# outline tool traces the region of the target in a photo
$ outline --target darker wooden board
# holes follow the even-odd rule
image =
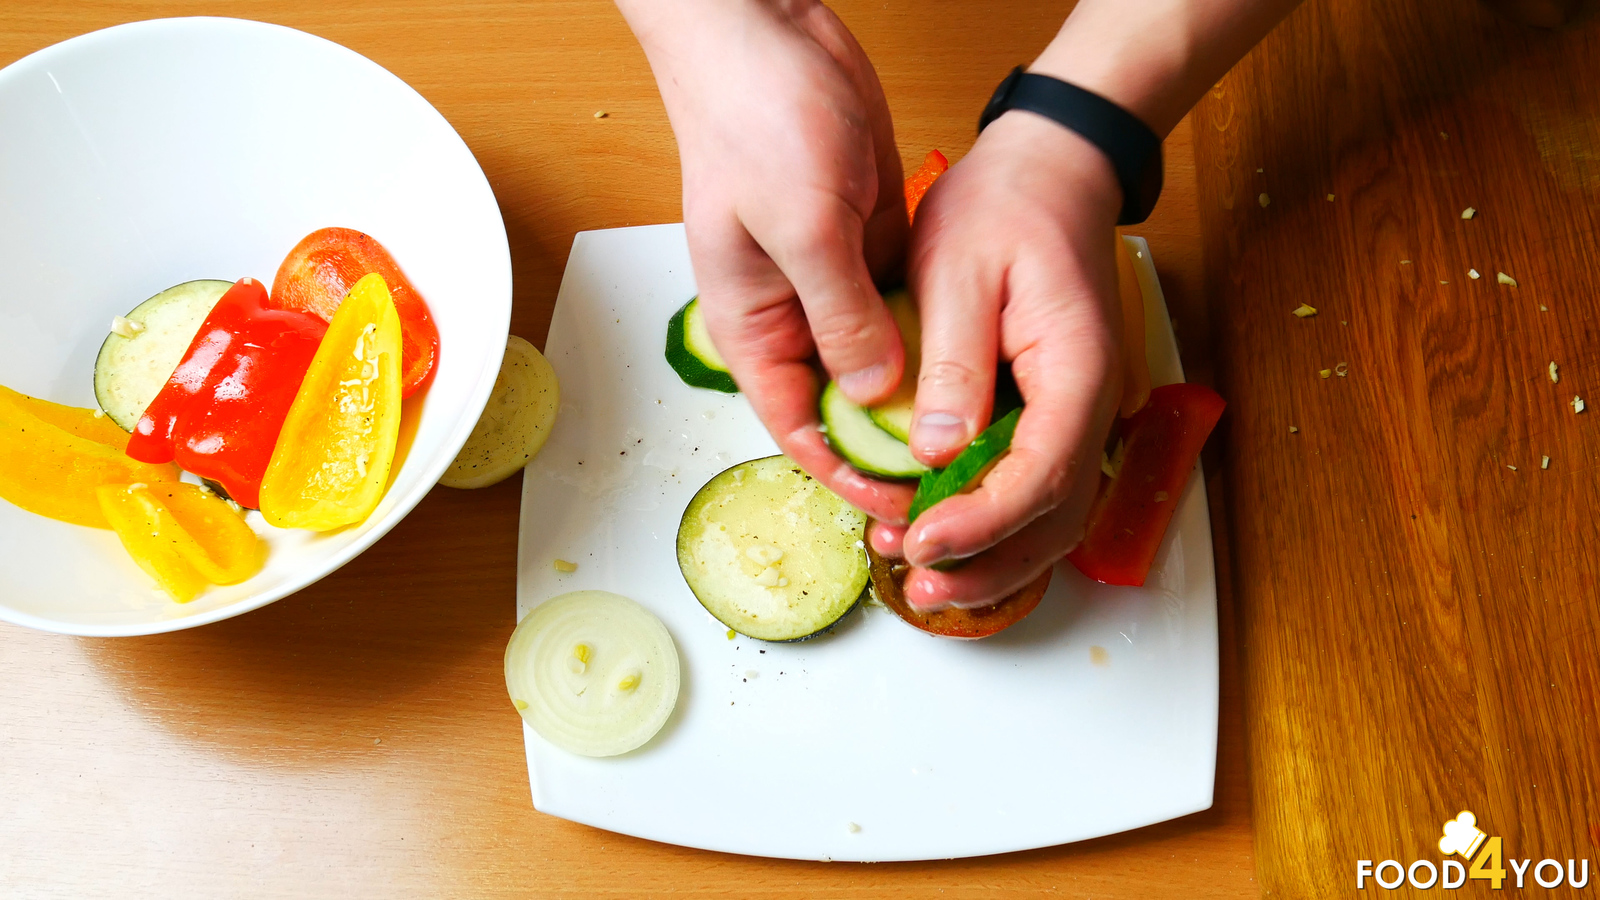
[[[1596,511],[1600,500],[1600,264],[1595,249],[1600,178],[1600,33],[1593,23],[1554,33],[1518,26],[1475,2],[1387,3],[1322,0],[1304,5],[1205,98],[1193,117],[1218,385],[1230,402],[1223,435],[1260,881],[1274,897],[1353,895],[1356,859],[1437,860],[1441,822],[1468,808],[1514,858],[1595,858],[1595,763],[1600,760]],[[1303,302],[1320,310],[1310,319],[1290,315]],[[1572,396],[1584,395],[1592,409],[1575,415]],[[1343,361],[1349,377],[1318,377]],[[1559,385],[1547,377],[1548,362],[1559,363]]]

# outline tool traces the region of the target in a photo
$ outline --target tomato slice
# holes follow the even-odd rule
[[[990,636],[1020,621],[1037,607],[1049,584],[1053,569],[1047,569],[1033,581],[990,606],[972,609],[950,608],[934,612],[925,612],[912,607],[904,597],[903,587],[911,567],[902,561],[883,557],[866,541],[871,582],[875,593],[882,603],[910,625],[936,636],[964,639],[976,639]]]
[[[1143,586],[1203,445],[1222,414],[1226,402],[1214,391],[1200,384],[1177,383],[1153,388],[1145,405],[1126,422],[1122,465],[1115,478],[1105,482],[1091,509],[1083,541],[1066,556],[1085,576],[1105,584]]]
[[[366,274],[379,273],[388,287],[401,325],[402,361],[402,397],[409,397],[428,382],[435,368],[439,350],[439,335],[427,304],[383,245],[367,234],[349,228],[329,227],[316,230],[301,240],[285,258],[274,278],[271,297],[273,307],[312,313],[329,322],[348,291]]]

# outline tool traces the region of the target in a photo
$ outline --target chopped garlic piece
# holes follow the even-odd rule
[[[636,669],[628,672],[618,683],[617,687],[619,691],[626,692],[632,691],[638,687],[642,680],[642,673]]]
[[[1109,478],[1116,478],[1116,473],[1112,466],[1109,457],[1103,449],[1100,466],[1102,473]]]
[[[1291,312],[1298,317],[1303,318],[1317,315],[1318,310],[1316,308],[1304,303]]]
[[[1586,408],[1584,402],[1580,396],[1575,396],[1571,402],[1571,406],[1573,407],[1575,413],[1582,413]]]
[[[567,668],[574,674],[582,674],[586,671],[590,658],[590,649],[588,645],[581,643],[574,645],[571,656],[567,659]]]
[[[577,571],[578,564],[562,559],[556,559],[553,563],[553,567],[556,571],[564,573],[571,573]]]
[[[781,577],[778,569],[769,565],[761,571],[755,578],[755,584],[765,587],[777,587]]]
[[[726,636],[727,640],[734,640],[736,636],[736,632],[732,629],[727,629]]]
[[[1169,498],[1169,494],[1165,491],[1156,491],[1153,497],[1154,502],[1159,503],[1166,502]]]
[[[1402,259],[1400,262],[1401,265],[1410,265],[1412,260],[1407,259]]]
[[[97,408],[92,411],[92,416],[97,419],[105,417],[105,413],[100,409]]]
[[[1264,192],[1259,195],[1258,200],[1259,204],[1262,208],[1266,208],[1270,203],[1270,196]]]
[[[854,822],[846,822],[846,830],[850,833],[854,834],[861,832],[861,826]]]
[[[599,119],[607,118],[609,115],[608,111],[601,110],[594,113],[594,118]]]
[[[1299,431],[1298,427],[1293,425],[1289,426],[1289,433],[1294,434],[1298,433]]]
[[[1541,461],[1541,469],[1548,469],[1550,461],[1550,457],[1547,455],[1543,455]]]
[[[1337,364],[1334,370],[1335,374],[1341,377],[1346,377],[1348,373],[1349,369],[1348,363],[1342,361]]]
[[[1479,272],[1474,268],[1469,269],[1468,275],[1470,279],[1476,280],[1481,277]]]
[[[1544,312],[1549,311],[1548,310],[1547,306],[1541,304],[1538,309],[1542,312]]]
[[[1142,251],[1135,251],[1135,258],[1143,259],[1143,255]]]
[[[1513,465],[1508,465],[1505,467],[1512,471],[1517,471],[1517,467]]]
[[[1264,172],[1264,168],[1259,168],[1255,171],[1259,174],[1263,174]]]
[[[1332,369],[1323,369],[1319,371],[1319,376],[1324,379],[1329,378],[1332,374]]]
[[[1503,272],[1497,272],[1497,283],[1514,287],[1519,286],[1515,279]]]
[[[789,580],[785,577],[779,577],[777,584],[778,587],[785,587],[789,585]]]
[[[1552,361],[1548,365],[1548,375],[1552,383],[1558,383],[1559,381],[1558,367],[1556,362]]]
[[[519,711],[524,710],[528,708],[528,703],[521,699],[513,698],[513,706]]]
[[[1331,193],[1326,195],[1326,199],[1330,202],[1335,201],[1335,195]]]
[[[1461,212],[1460,217],[1461,219],[1466,220],[1472,219],[1475,215],[1476,211],[1474,207],[1468,207]]]
[[[145,325],[126,318],[120,315],[115,315],[112,320],[111,332],[119,336],[131,339],[145,330]]]

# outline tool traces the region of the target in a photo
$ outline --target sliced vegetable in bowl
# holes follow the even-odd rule
[[[128,438],[106,419],[95,419],[92,410],[68,407],[33,398],[0,386],[0,497],[28,511],[62,521],[95,528],[109,528],[95,491],[102,483],[177,482],[180,473],[176,466],[146,464],[129,458],[123,451]]]
[[[738,463],[709,480],[688,504],[679,525],[676,556],[685,581],[707,611],[730,629],[756,639],[781,642],[808,639],[829,629],[856,606],[868,582],[867,560],[862,549],[865,517],[804,472],[792,459],[780,455]]]
[[[319,319],[308,314],[269,308],[265,286],[245,277],[227,289],[207,313],[187,349],[161,389],[139,415],[126,449],[132,458],[151,463],[175,462],[187,471],[220,484],[229,496],[247,508],[259,507],[258,494],[279,432],[328,327]],[[97,378],[115,390],[119,375],[97,371]],[[141,349],[130,345],[119,356],[127,358]],[[167,348],[159,345],[148,348],[152,353],[164,353]],[[147,371],[135,364],[131,372]]]
[[[631,599],[607,591],[575,591],[542,602],[524,617],[513,633],[506,650],[504,669],[508,692],[521,717],[544,739],[567,752],[594,757],[616,756],[638,748],[655,736],[672,715],[680,689],[680,665],[676,647],[667,629],[653,613]]]
[[[370,515],[382,498],[397,447],[401,410],[401,324],[383,277],[373,273],[359,280],[338,308],[285,418],[261,484],[261,512],[268,522],[279,527],[327,531],[360,522]]]
[[[141,415],[163,388],[189,350],[203,323],[220,298],[234,285],[223,280],[198,280],[186,282],[159,292],[113,323],[113,329],[102,345],[95,364],[94,381],[96,400],[107,416],[126,432],[132,432]]]
[[[237,509],[200,486],[176,482],[161,484],[101,485],[96,494],[105,517],[137,564],[179,603],[190,601],[211,584],[225,585],[240,583],[262,570],[266,548]]]
[[[430,380],[440,351],[438,331],[428,306],[385,247],[371,236],[351,228],[329,227],[316,230],[302,239],[288,254],[273,280],[271,303],[279,309],[304,311],[331,322],[339,305],[360,279],[371,274],[379,274],[389,288],[401,326],[403,349],[401,367],[403,397],[409,397]]]
[[[550,435],[560,403],[559,381],[548,360],[528,341],[514,335],[508,338],[505,355],[490,398],[471,435],[440,481],[446,487],[464,489],[488,487],[519,471],[539,452]]]

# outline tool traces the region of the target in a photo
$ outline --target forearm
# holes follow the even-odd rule
[[[1111,99],[1138,116],[1164,137],[1215,82],[1292,10],[1300,0],[1147,0],[1133,4],[1124,0],[1080,0],[1054,39],[1028,69],[1062,79]]]

